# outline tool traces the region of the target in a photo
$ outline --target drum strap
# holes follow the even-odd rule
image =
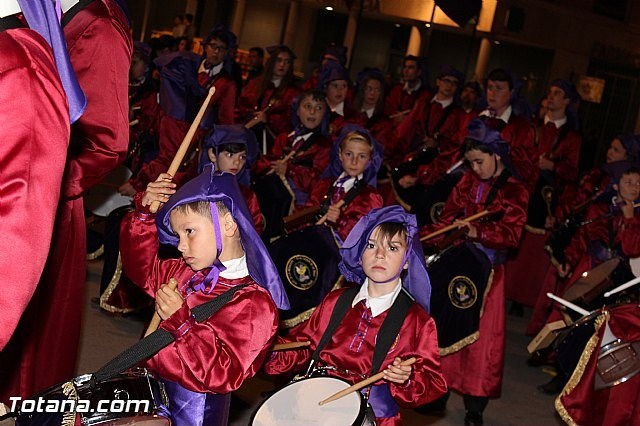
[[[374,351],[372,364],[371,375],[377,374],[389,350],[393,344],[399,332],[412,304],[413,300],[403,289],[395,300],[381,326],[376,339],[376,345]],[[312,356],[311,368],[319,361],[320,354],[335,332],[340,323],[350,308],[353,301],[359,290],[358,286],[345,290],[338,299],[332,313],[328,326],[319,342],[317,347]]]
[[[359,179],[354,185],[344,196],[344,201],[343,208],[349,205],[353,200],[356,197],[362,192],[367,185],[366,181],[363,179]],[[321,211],[325,213],[328,211],[333,195],[337,189],[337,187],[332,185],[329,190],[327,196],[324,201],[321,205]]]
[[[99,382],[103,382],[136,365],[140,362],[151,357],[165,347],[172,343],[176,339],[167,330],[159,329],[133,345],[118,355],[93,374],[93,380]],[[226,304],[231,301],[236,292],[247,286],[247,284],[241,284],[233,287],[214,299],[210,300],[191,309],[191,313],[197,322],[203,322],[209,318],[218,311]]]
[[[502,173],[500,174],[491,187],[489,194],[488,194],[484,204],[486,210],[494,200],[496,198],[498,190],[502,189],[505,185],[508,179],[512,175],[508,169],[504,169]]]

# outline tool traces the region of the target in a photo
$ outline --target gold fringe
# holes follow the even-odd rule
[[[86,255],[86,260],[91,261],[96,259],[104,254],[104,244],[101,244],[99,248],[95,251]]]
[[[67,382],[62,385],[62,393],[66,396],[68,400],[74,400],[77,404],[78,398],[78,394],[73,382]],[[74,426],[76,418],[76,411],[70,412],[65,412],[61,422],[61,426]]]
[[[123,268],[122,264],[120,250],[118,254],[116,269],[115,268],[114,274],[107,287],[103,293],[100,297],[100,308],[112,313],[123,314],[127,314],[132,312],[137,309],[131,308],[119,308],[108,303],[109,298],[113,292],[117,287],[121,278]]]
[[[291,328],[308,320],[316,309],[316,306],[305,311],[290,319],[284,320],[280,320],[280,327],[285,328]],[[342,287],[345,281],[342,275],[336,280],[331,290],[333,291]]]
[[[439,348],[440,356],[444,356],[452,354],[477,341],[480,335],[479,330],[470,335],[458,341],[452,345],[443,348]],[[480,318],[482,318],[484,311],[486,299],[489,292],[492,286],[493,279],[494,273],[493,267],[488,278],[487,285],[483,295],[482,304],[480,311]]]
[[[607,320],[608,316],[608,312],[604,312],[603,314],[599,315],[594,324],[594,333],[589,340],[582,354],[576,367],[569,380],[555,401],[555,406],[556,410],[564,422],[571,426],[578,426],[577,422],[573,419],[566,408],[562,403],[561,398],[570,394],[580,382],[587,364],[592,355],[595,350],[599,350],[599,332],[600,328]]]
[[[546,230],[542,228],[539,228],[533,227],[527,224],[525,224],[524,229],[529,232],[533,234],[540,235],[544,235],[546,234]]]

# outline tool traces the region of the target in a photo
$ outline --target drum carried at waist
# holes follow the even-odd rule
[[[292,213],[295,206],[295,196],[293,190],[287,183],[286,178],[282,178],[274,173],[257,178],[252,183],[252,188],[258,199],[260,209],[265,219],[265,228],[262,235],[263,239],[267,241],[284,233],[282,219]]]
[[[470,242],[450,248],[438,255],[427,257],[427,266],[432,287],[431,302],[431,315],[434,319],[437,327],[440,350],[441,355],[446,355],[457,351],[477,340],[480,320],[485,295],[490,287],[492,274],[492,266],[487,256]]]
[[[343,397],[325,405],[320,406],[318,403],[329,396],[349,387],[349,383],[338,377],[316,377],[304,378],[290,383],[263,402],[254,415],[250,424],[254,426],[283,426],[304,425],[333,426],[337,425],[352,426],[375,426],[375,420],[363,395],[355,391]]]
[[[172,422],[165,416],[168,399],[163,385],[152,373],[145,369],[132,369],[104,382],[96,382],[91,374],[79,376],[71,381],[51,387],[32,398],[37,402],[39,398],[43,399],[48,412],[27,412],[24,405],[16,420],[16,426],[56,426],[77,424],[77,420],[83,425],[93,425],[114,426],[135,424],[149,426],[169,426]],[[56,401],[60,402],[55,409]]]
[[[338,243],[330,227],[322,225],[314,225],[279,238],[268,245],[268,249],[282,280],[292,309],[280,312],[281,327],[290,328],[308,319],[321,301],[334,287],[339,287],[341,276],[337,266],[340,260]]]

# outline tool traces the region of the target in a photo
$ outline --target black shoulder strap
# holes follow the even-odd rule
[[[333,310],[329,323],[312,356],[312,364],[317,363],[321,352],[327,344],[335,332],[340,323],[350,308],[353,301],[359,290],[359,287],[352,287],[344,291],[339,297]]]
[[[503,171],[493,184],[487,197],[484,204],[487,209],[493,201],[497,195],[497,191],[504,187],[508,179],[511,175],[511,173],[508,169],[504,169]]]
[[[139,341],[118,355],[93,374],[93,378],[100,383],[107,380],[149,358],[171,343],[176,339],[170,333],[163,329],[159,329]],[[219,310],[232,299],[236,292],[246,287],[249,284],[243,284],[232,287],[224,293],[217,297],[191,309],[191,312],[197,322],[202,322],[206,320]]]
[[[343,207],[348,206],[353,200],[357,196],[362,192],[367,185],[367,182],[363,179],[357,181],[351,189],[345,194]],[[325,196],[321,205],[325,210],[325,214],[326,210],[330,206],[333,195],[335,193],[336,187],[332,185],[329,189],[326,198]]]
[[[381,366],[397,336],[407,315],[412,304],[413,300],[403,288],[394,302],[381,326],[377,335],[372,364],[371,377],[379,371]]]

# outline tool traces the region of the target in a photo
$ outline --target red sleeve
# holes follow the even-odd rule
[[[287,170],[286,177],[292,180],[299,190],[310,193],[322,173],[328,166],[330,159],[330,143],[327,139],[321,138],[314,142],[310,148],[289,162]],[[310,161],[313,163],[311,169],[306,165]]]
[[[244,122],[248,120],[250,115],[257,109],[258,99],[258,95],[263,79],[262,75],[249,81],[246,86],[242,89],[237,103],[236,116],[236,122]]]
[[[251,213],[253,221],[256,230],[260,235],[264,229],[264,218],[260,209],[257,197],[254,191],[248,187],[241,185],[240,187],[248,207]]]
[[[286,88],[280,100],[267,112],[268,118],[268,127],[273,133],[278,135],[283,133],[287,134],[293,130],[291,122],[292,120],[292,104],[295,98],[300,95],[300,90],[296,86],[291,86]],[[262,108],[266,107],[269,102],[265,99]]]
[[[289,138],[287,133],[282,133],[277,136],[273,146],[269,155],[262,155],[256,162],[252,168],[251,173],[252,176],[258,176],[262,175],[266,173],[270,170],[270,163],[276,159],[281,158],[289,142]]]
[[[618,236],[621,243],[622,250],[625,255],[631,258],[640,257],[640,218],[637,213],[633,218],[622,218],[622,226]]]
[[[105,2],[95,2],[78,13],[64,28],[70,59],[81,87],[87,97],[87,107],[81,118],[73,125],[71,144],[63,189],[65,198],[75,198],[81,196],[84,191],[100,182],[106,175],[125,159],[128,147],[129,128],[128,111],[128,77],[132,52],[132,40],[126,17],[114,0]]]
[[[578,175],[579,161],[581,145],[581,137],[577,132],[571,131],[555,151],[557,156],[559,156],[559,160],[554,163],[554,172],[561,182],[573,182],[577,179]]]
[[[216,91],[211,100],[211,105],[217,107],[217,119],[214,123],[226,125],[234,124],[234,112],[237,88],[235,83],[230,76],[225,76],[216,80],[214,84]]]
[[[56,72],[50,47],[36,32],[28,29],[16,29],[0,33],[0,116],[4,124],[0,146],[0,233],[0,274],[6,283],[0,302],[2,317],[0,321],[0,352],[10,338],[38,283],[49,252],[69,139],[69,116],[66,96]]]
[[[502,138],[510,144],[510,157],[515,168],[522,178],[529,192],[532,192],[535,188],[539,173],[537,149],[535,145],[534,130],[532,125],[524,119],[516,116],[501,132]]]
[[[376,189],[372,187],[367,187],[359,194],[352,201],[341,213],[336,224],[336,227],[341,238],[345,240],[348,235],[355,225],[361,218],[369,213],[373,208],[380,208],[383,206],[383,202],[382,198]]]

